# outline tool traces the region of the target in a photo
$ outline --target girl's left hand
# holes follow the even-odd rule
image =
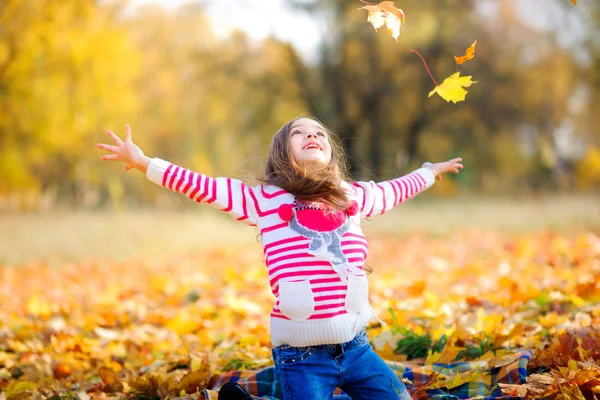
[[[445,162],[435,163],[431,163],[427,162],[422,165],[422,167],[429,169],[437,180],[442,180],[442,173],[448,172],[452,172],[458,174],[460,169],[463,169],[463,165],[461,163],[463,158],[455,158]]]

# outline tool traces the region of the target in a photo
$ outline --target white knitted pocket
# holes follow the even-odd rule
[[[345,308],[348,313],[359,313],[364,307],[368,305],[368,281],[366,276],[359,276],[353,275],[348,277],[348,282],[347,291],[345,299]]]
[[[309,280],[304,280],[300,281],[279,281],[279,308],[284,315],[294,321],[301,321],[305,320],[312,315],[315,305],[313,293],[311,289]]]

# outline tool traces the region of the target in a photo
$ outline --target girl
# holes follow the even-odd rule
[[[303,117],[291,120],[276,133],[270,147],[263,184],[251,187],[237,180],[226,178],[212,178],[183,168],[158,158],[149,158],[131,141],[131,130],[127,124],[124,142],[110,130],[106,133],[115,141],[116,146],[101,144],[96,145],[114,154],[101,156],[101,160],[126,162],[125,169],[137,169],[145,173],[149,180],[185,195],[195,201],[209,204],[248,225],[259,227],[271,289],[276,299],[271,315],[272,354],[281,384],[284,400],[317,399],[331,399],[336,387],[342,388],[352,399],[410,399],[407,390],[395,374],[374,351],[368,342],[365,327],[374,314],[368,299],[368,281],[363,267],[369,250],[360,226],[361,219],[381,214],[430,187],[445,172],[458,173],[463,167],[460,158],[440,163],[425,163],[422,168],[400,178],[379,183],[369,182],[348,182],[345,173],[345,158],[331,132],[316,119]]]

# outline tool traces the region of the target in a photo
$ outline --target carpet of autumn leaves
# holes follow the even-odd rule
[[[179,397],[206,386],[210,377],[226,370],[260,368],[270,365],[269,312],[273,302],[259,244],[249,246],[225,247],[168,259],[136,259],[120,263],[96,260],[52,268],[39,262],[0,270],[0,399],[48,398],[143,398]],[[546,231],[523,235],[467,230],[443,235],[414,234],[401,237],[375,235],[369,238],[370,296],[373,308],[388,326],[373,325],[368,331],[373,344],[384,358],[415,363],[445,362],[480,359],[501,360],[515,349],[531,349],[535,353],[528,367],[530,375],[526,385],[502,385],[506,394],[528,397],[600,398],[600,333],[600,235],[592,232],[558,234]]]

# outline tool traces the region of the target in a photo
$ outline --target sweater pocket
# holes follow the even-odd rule
[[[345,307],[347,312],[353,314],[361,312],[363,308],[368,305],[368,281],[366,276],[353,276],[355,275],[349,277],[348,281],[346,297],[345,298]]]
[[[283,315],[294,321],[304,321],[312,315],[315,305],[313,293],[311,289],[309,280],[303,280],[299,281],[279,281],[279,308]]]

